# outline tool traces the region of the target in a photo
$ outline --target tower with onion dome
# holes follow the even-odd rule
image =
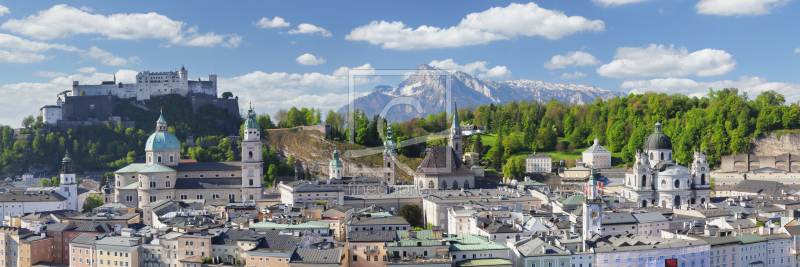
[[[383,169],[384,181],[388,184],[397,184],[397,156],[397,144],[393,136],[391,125],[390,124],[387,128],[386,140],[384,142],[383,163]]]
[[[243,128],[244,134],[244,138],[241,143],[242,151],[242,200],[252,200],[261,198],[261,191],[263,176],[262,145],[260,134],[260,127],[257,121],[256,115],[251,104]]]

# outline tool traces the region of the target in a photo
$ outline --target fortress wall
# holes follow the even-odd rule
[[[205,105],[211,105],[219,107],[227,111],[230,116],[234,116],[238,117],[241,116],[239,113],[238,99],[211,98],[197,97],[191,97],[192,108],[194,113],[198,112],[199,108]]]

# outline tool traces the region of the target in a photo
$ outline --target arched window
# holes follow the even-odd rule
[[[647,179],[646,175],[642,175],[641,179],[641,183],[640,186],[645,187],[643,186],[647,186],[647,182],[645,181],[647,181],[646,177]]]
[[[466,189],[470,188],[469,181],[465,181],[464,184],[464,188]]]
[[[680,188],[680,180],[675,180],[674,185],[676,189],[679,188]]]
[[[249,158],[252,159],[253,158],[253,154],[252,151],[249,151],[248,154],[249,154]]]
[[[454,189],[459,189],[458,182],[456,181],[454,181],[452,187]]]
[[[157,157],[157,162],[160,163],[162,163],[162,157],[160,156]]]
[[[428,184],[429,188],[434,189],[435,187],[434,183],[432,182],[434,181],[429,181],[429,186]]]
[[[706,198],[701,198],[700,200],[700,204],[704,204],[706,200],[704,199]]]
[[[117,186],[121,186],[121,185],[120,181],[117,181]]]
[[[664,187],[665,189],[667,184],[666,180],[662,180],[661,184],[662,190]]]
[[[646,200],[642,200],[642,207],[641,205],[642,208],[647,207],[647,201]]]
[[[442,181],[440,189],[444,189],[448,188],[447,183],[446,181]]]
[[[706,174],[701,174],[701,185],[705,185],[706,184],[705,175]]]
[[[387,162],[387,167],[390,168],[391,168],[391,162]]]
[[[664,160],[664,154],[662,151],[660,154],[660,160]]]
[[[674,206],[676,207],[681,205],[682,204],[680,196],[678,196],[676,195],[674,199]]]
[[[166,181],[166,186],[168,189],[171,185],[170,181]]]

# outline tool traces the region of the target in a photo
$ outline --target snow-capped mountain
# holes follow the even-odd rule
[[[600,89],[590,85],[558,84],[523,79],[500,82],[484,79],[479,79],[462,71],[452,72],[452,95],[457,98],[458,107],[463,108],[470,105],[477,106],[494,103],[498,105],[520,100],[545,102],[553,98],[557,100],[575,104],[592,103],[596,98],[608,99],[619,96],[626,96],[625,92],[619,92]],[[424,117],[430,114],[437,114],[445,109],[446,101],[446,75],[411,75],[405,81],[394,87],[383,85],[377,86],[367,95],[356,99],[354,105],[355,109],[363,110],[367,115],[380,114],[390,102],[410,105],[394,105],[388,110],[387,117],[390,121],[402,121],[417,117]],[[430,71],[434,73],[444,70],[424,64],[419,64],[417,71]],[[412,105],[413,99],[420,102],[422,109],[421,115]],[[338,110],[343,113],[349,109],[347,105]]]

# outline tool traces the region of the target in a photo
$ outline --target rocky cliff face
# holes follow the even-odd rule
[[[482,80],[460,71],[452,72],[451,88],[452,97],[456,97],[459,107],[476,106],[492,104],[504,104],[509,102],[522,100],[544,102],[554,99],[574,104],[592,103],[596,98],[608,99],[619,96],[625,96],[625,93],[600,89],[590,85],[558,84],[523,79],[499,82],[486,79]],[[392,101],[399,101],[408,104],[414,99],[420,103],[422,110],[416,110],[409,105],[402,105],[393,107],[386,117],[391,121],[404,121],[418,116],[422,117],[446,110],[446,76],[440,75],[410,75],[406,80],[394,87],[384,85],[378,86],[368,95],[357,99],[352,103],[355,109],[363,110],[368,115],[382,113],[384,108]],[[435,67],[422,64],[417,67],[417,73],[424,71],[434,74],[445,72]],[[338,112],[344,112],[348,110],[348,106],[344,106]]]
[[[781,134],[778,138],[778,134],[774,133],[770,133],[758,138],[751,139],[751,153],[761,156],[774,156],[788,153],[798,155],[800,155],[800,134]]]

